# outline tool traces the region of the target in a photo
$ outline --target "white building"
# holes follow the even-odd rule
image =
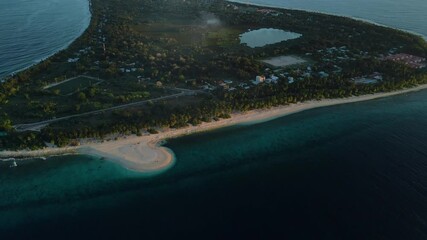
[[[74,63],[78,61],[80,59],[78,58],[69,58],[68,61],[68,63]]]
[[[269,83],[277,83],[279,79],[280,78],[274,75],[271,75],[270,78],[266,79],[266,82]]]
[[[261,83],[265,82],[266,79],[265,76],[256,76],[256,78],[253,82],[253,84],[257,85]]]

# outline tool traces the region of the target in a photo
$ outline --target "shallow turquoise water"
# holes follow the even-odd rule
[[[167,172],[151,178],[126,170],[115,164],[91,157],[75,156],[30,162],[16,168],[0,167],[0,236],[19,237],[40,236],[52,238],[99,237],[117,237],[126,232],[128,237],[136,237],[143,232],[144,236],[165,238],[187,236],[208,238],[259,237],[286,237],[296,239],[424,239],[427,235],[427,112],[427,91],[371,101],[311,110],[251,126],[236,126],[211,132],[171,140],[167,146],[174,150],[177,157],[176,165]]]
[[[53,239],[166,238],[197,237],[201,239],[269,238],[300,239],[427,239],[427,91],[405,95],[372,101],[312,110],[251,126],[238,126],[170,141],[168,145],[175,153],[178,159],[175,166],[163,174],[149,178],[127,170],[113,163],[86,156],[73,156],[28,162],[12,169],[0,162],[0,239]],[[328,12],[373,20],[379,23],[427,34],[425,11],[427,2],[421,0],[401,1],[396,0],[356,1],[301,1],[256,0],[252,1],[289,7]],[[87,15],[87,5],[70,11],[83,1],[76,0],[67,7],[64,1],[50,1],[37,4],[19,3],[29,8],[49,4],[66,10],[78,19],[73,31],[27,20],[27,33],[40,33],[43,37],[43,31],[28,31],[36,27],[52,32],[48,40],[37,43],[30,37],[11,37],[8,21],[19,23],[11,14],[0,14],[0,36],[0,41],[9,40],[8,44],[21,41],[28,48],[42,47],[36,53],[46,53],[26,59],[19,55],[5,59],[4,51],[0,51],[0,64],[13,63],[10,68],[0,67],[0,75],[30,65],[39,58],[49,55],[77,36],[76,32],[83,30]],[[48,20],[53,24],[66,15],[33,15],[52,8],[43,7],[29,15],[22,12],[14,16],[24,19]],[[72,34],[66,38],[53,30]],[[8,1],[0,3],[0,13],[7,9],[1,6]],[[9,6],[21,8],[17,2]]]

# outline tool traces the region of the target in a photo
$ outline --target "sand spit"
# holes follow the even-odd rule
[[[310,101],[283,106],[276,107],[269,109],[254,110],[241,113],[235,113],[228,119],[203,123],[197,126],[190,126],[178,129],[166,129],[157,134],[141,136],[130,136],[114,141],[105,141],[97,143],[88,143],[77,147],[55,148],[47,148],[42,150],[30,151],[6,151],[0,152],[0,159],[42,157],[65,154],[76,153],[98,156],[120,164],[128,169],[145,173],[154,173],[166,170],[172,166],[175,160],[175,156],[171,150],[161,146],[163,141],[168,139],[199,132],[207,131],[223,127],[239,124],[248,124],[266,121],[310,109],[335,105],[365,101],[416,91],[427,89],[427,84],[412,88],[393,92],[381,93],[338,99],[328,99],[317,101]]]

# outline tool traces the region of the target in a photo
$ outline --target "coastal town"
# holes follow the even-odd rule
[[[273,59],[265,60],[261,60],[268,66],[262,74],[258,75],[252,80],[245,81],[243,82],[227,80],[219,80],[216,86],[209,84],[202,85],[201,89],[208,91],[212,91],[221,88],[228,91],[234,91],[239,88],[246,90],[263,83],[266,84],[276,84],[280,81],[284,81],[290,84],[294,83],[296,81],[303,81],[309,78],[326,78],[333,74],[342,74],[342,68],[338,65],[342,61],[353,61],[362,56],[357,55],[352,58],[348,57],[345,53],[348,51],[345,46],[338,48],[334,47],[326,50],[319,50],[318,54],[324,52],[327,54],[319,56],[322,58],[321,62],[333,64],[331,71],[314,71],[313,60],[303,60],[303,58],[298,56],[280,56]],[[419,70],[427,68],[427,63],[425,58],[420,57],[408,54],[401,53],[399,54],[391,54],[384,57],[381,56],[376,59],[383,61],[390,61],[406,65],[411,68]],[[383,80],[382,72],[374,72],[370,74],[351,78],[352,81],[357,84],[376,84]],[[312,54],[307,52],[304,57],[308,59]],[[370,53],[364,53],[364,56],[368,55]]]
[[[404,53],[395,53],[400,47],[391,48],[387,54],[372,54],[366,51],[356,52],[344,46],[335,46],[328,48],[322,49],[312,52],[306,52],[300,56],[290,55],[277,56],[270,59],[263,59],[259,60],[266,68],[250,79],[240,79],[232,80],[220,79],[213,81],[201,81],[200,89],[211,92],[218,89],[222,89],[228,91],[234,91],[238,89],[248,90],[253,87],[263,83],[270,84],[277,84],[279,80],[290,84],[310,78],[327,78],[331,75],[338,75],[342,73],[342,69],[339,65],[344,62],[354,61],[361,58],[372,58],[384,61],[390,61],[404,64],[414,69],[423,69],[427,67],[426,58]],[[129,76],[137,79],[138,83],[145,82],[151,82],[158,87],[164,85],[161,81],[144,76],[144,64],[133,62],[122,62],[118,70],[124,76]],[[236,12],[248,14],[256,13],[266,17],[280,17],[283,13],[274,9],[248,6],[244,6],[228,3],[226,8]],[[350,78],[357,84],[375,84],[384,79],[381,72],[373,72],[372,73]],[[104,33],[104,28],[108,22],[107,18],[104,14],[97,30],[99,34],[97,40],[106,54],[106,37]],[[67,62],[77,62],[80,56],[88,53],[91,49],[90,47],[80,50],[74,54],[76,58],[69,58]],[[99,70],[100,61],[94,61],[91,70]],[[196,81],[196,79],[186,79],[182,76],[179,77],[187,83]],[[162,53],[157,53],[154,59],[163,57]],[[314,72],[314,68],[319,70]]]

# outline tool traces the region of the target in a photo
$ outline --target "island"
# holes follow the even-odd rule
[[[172,166],[175,158],[172,151],[161,146],[169,138],[241,123],[265,120],[313,108],[358,101],[363,101],[427,88],[427,42],[421,37],[410,33],[344,17],[294,10],[264,7],[218,0],[129,0],[125,2],[117,0],[90,0],[92,17],[91,22],[85,33],[67,48],[31,67],[3,80],[0,86],[0,158],[15,161],[21,159],[67,154],[89,154],[117,162],[130,169],[145,172],[160,172]]]

